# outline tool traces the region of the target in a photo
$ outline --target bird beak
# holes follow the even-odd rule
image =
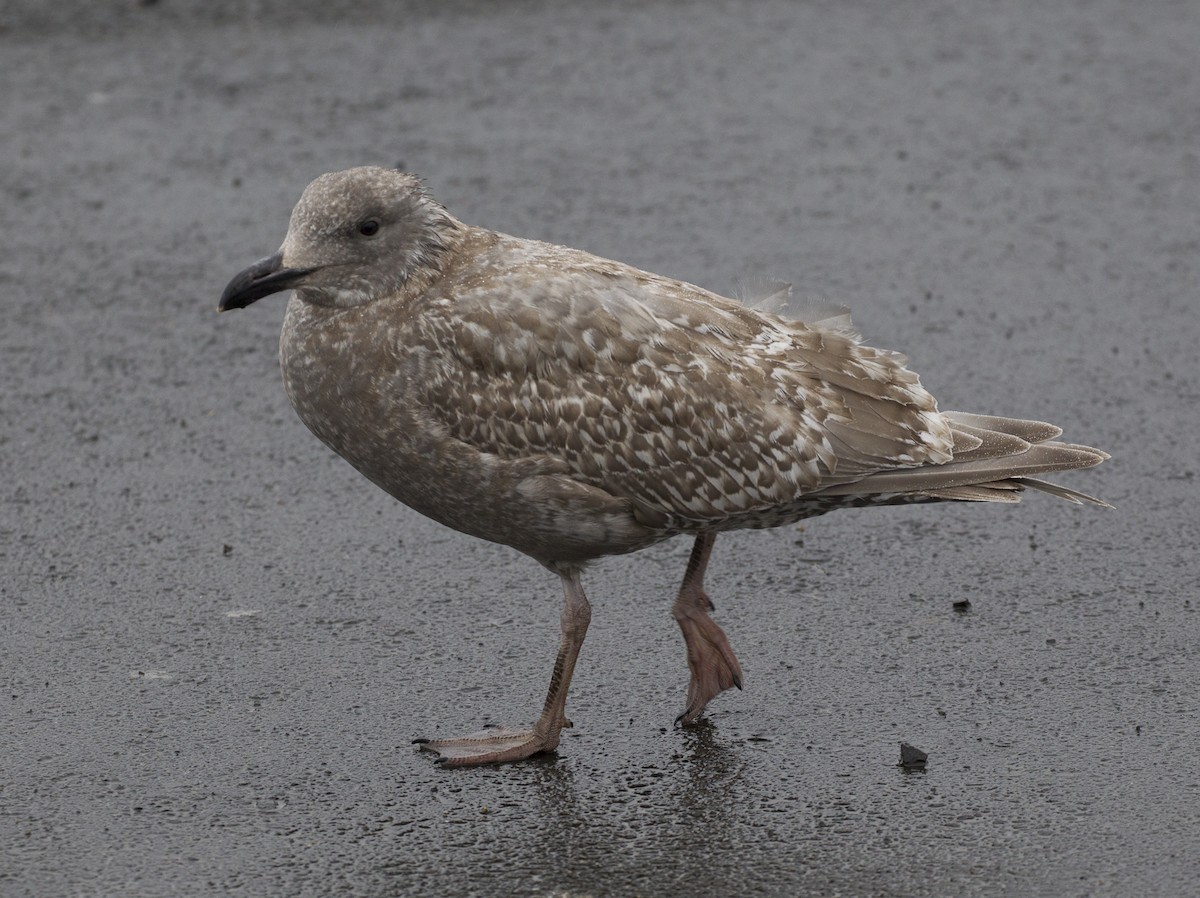
[[[227,310],[244,308],[260,298],[291,288],[315,269],[292,269],[282,267],[282,252],[258,261],[235,276],[226,287],[219,301],[218,311],[223,312]]]

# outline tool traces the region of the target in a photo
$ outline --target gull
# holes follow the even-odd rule
[[[727,636],[713,618],[703,578],[720,531],[783,526],[841,508],[955,501],[1015,503],[1027,487],[1077,503],[1106,504],[1090,496],[1040,479],[1043,474],[1098,465],[1108,454],[1058,440],[1061,428],[1036,421],[940,410],[901,354],[865,345],[842,309],[788,309],[788,285],[773,285],[755,302],[723,297],[705,289],[573,249],[469,226],[452,216],[412,174],[375,166],[321,175],[302,192],[280,250],[234,276],[219,301],[219,311],[243,308],[268,295],[291,290],[279,343],[285,391],[300,419],[317,437],[372,482],[415,511],[465,534],[513,547],[560,576],[564,593],[560,644],[543,710],[531,728],[494,727],[462,737],[416,741],[450,767],[511,762],[556,749],[565,726],[567,692],[592,613],[580,578],[588,562],[687,534],[695,541],[672,611],[685,639],[690,678],[681,724],[695,723],[714,696],[745,681]]]

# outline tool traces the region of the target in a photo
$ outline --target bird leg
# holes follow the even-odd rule
[[[703,580],[709,556],[716,539],[715,533],[705,532],[697,536],[682,584],[672,610],[686,641],[688,662],[691,672],[687,707],[676,719],[676,723],[690,724],[696,721],[710,700],[732,686],[742,689],[742,670],[726,636],[718,624],[707,613],[715,608],[704,589]]]
[[[416,739],[421,749],[437,753],[439,762],[447,766],[470,766],[505,763],[522,760],[536,754],[553,751],[559,745],[561,729],[572,725],[565,715],[566,699],[573,672],[590,620],[590,606],[581,585],[579,571],[562,575],[565,597],[561,620],[561,641],[542,714],[530,730],[496,726],[463,737],[435,740]]]

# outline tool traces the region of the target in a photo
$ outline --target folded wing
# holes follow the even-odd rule
[[[888,472],[950,462],[955,445],[984,445],[966,423],[956,431],[898,354],[861,345],[841,310],[830,325],[787,320],[684,284],[581,253],[522,241],[532,259],[520,272],[489,268],[485,260],[427,295],[413,342],[423,349],[423,402],[455,439],[504,459],[548,458],[569,477],[630,501],[644,524],[693,530],[796,501],[804,496]]]

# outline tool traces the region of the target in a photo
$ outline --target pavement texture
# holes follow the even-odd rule
[[[1189,3],[724,3],[396,5],[374,16],[349,3],[72,2],[7,4],[0,16],[0,312],[0,896],[511,896],[1180,896],[1200,885],[1198,454],[1200,382],[1200,6]],[[535,716],[557,645],[558,582],[525,557],[445,530],[389,500],[311,437],[288,408],[275,361],[282,300],[218,318],[215,301],[230,275],[279,246],[293,202],[315,174],[364,163],[416,170],[460,219],[515,234],[563,242],[728,293],[743,274],[791,279],[797,290],[849,305],[871,343],[906,352],[944,408],[1048,419],[1114,458],[1062,481],[1111,501],[1111,512],[1032,495],[1019,507],[930,507],[843,513],[796,527],[720,538],[707,582],[746,674],[746,691],[720,697],[697,729],[673,729],[688,680],[681,639],[667,611],[690,549],[683,540],[597,565],[585,580],[595,612],[568,706],[574,723],[556,755],[506,768],[443,771],[410,742]],[[901,741],[929,754],[925,769],[898,768]]]

